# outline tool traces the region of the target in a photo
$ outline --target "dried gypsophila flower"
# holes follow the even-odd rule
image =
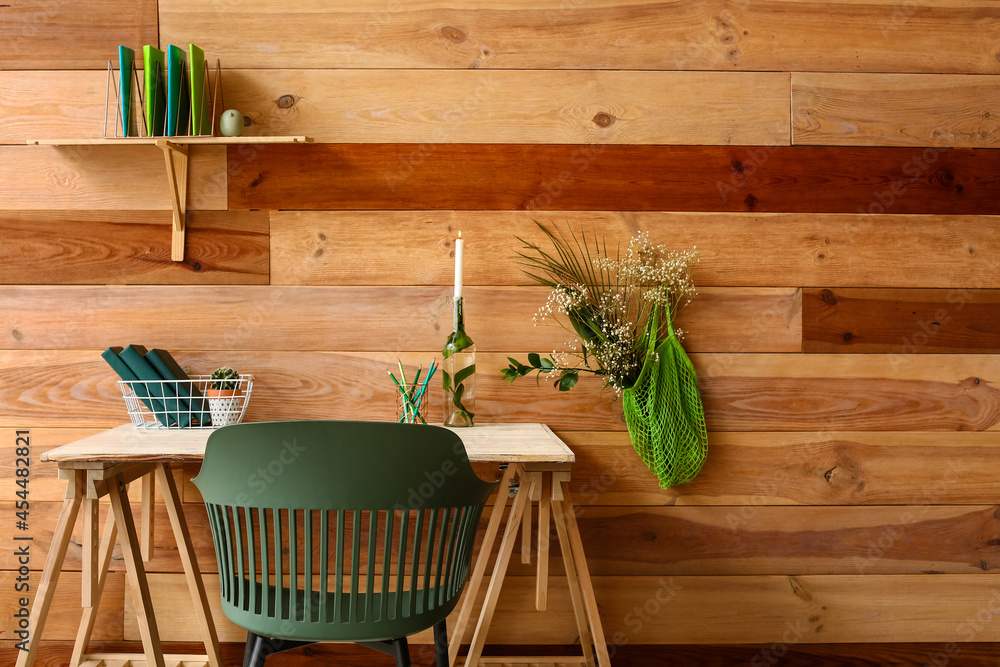
[[[584,233],[581,241],[575,236],[556,235],[539,225],[556,247],[556,253],[546,253],[536,245],[522,241],[535,255],[520,253],[528,275],[536,281],[552,288],[545,305],[534,316],[535,324],[553,319],[580,336],[578,351],[574,346],[572,354],[556,353],[543,365],[526,366],[514,360],[504,376],[512,380],[536,370],[549,376],[561,371],[559,388],[565,390],[566,375],[587,371],[604,375],[606,384],[618,393],[634,384],[650,350],[661,336],[672,332],[669,322],[697,293],[690,275],[690,265],[697,260],[697,250],[671,252],[665,246],[652,244],[647,232],[639,232],[631,238],[624,255],[613,259],[602,255],[603,244],[596,244],[592,249]],[[566,316],[570,326],[557,315]],[[590,367],[591,359],[600,369]]]

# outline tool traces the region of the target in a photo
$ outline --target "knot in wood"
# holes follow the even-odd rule
[[[745,204],[748,211],[752,211],[755,210],[758,200],[753,194],[748,194],[744,201]]]
[[[277,106],[282,109],[287,109],[292,107],[296,102],[296,98],[292,95],[282,95],[277,101]]]
[[[821,298],[826,304],[834,306],[838,304],[838,299],[832,291],[828,289],[824,289],[821,293]]]
[[[441,29],[441,35],[448,40],[455,43],[462,43],[468,40],[464,32],[456,28],[450,26],[446,26]]]
[[[610,126],[614,123],[616,119],[608,113],[604,112],[599,112],[593,117],[593,121],[597,126],[602,128],[606,128]]]

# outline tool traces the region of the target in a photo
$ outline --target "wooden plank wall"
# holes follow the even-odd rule
[[[76,4],[49,0],[0,7],[0,535],[0,663],[12,660],[14,430],[30,429],[34,454],[124,421],[113,376],[98,355],[107,346],[134,343],[166,348],[196,373],[227,363],[257,376],[249,419],[390,418],[394,408],[386,366],[428,364],[449,331],[450,239],[464,233],[469,330],[481,351],[478,412],[482,421],[547,421],[579,456],[573,486],[602,616],[618,664],[780,664],[855,664],[859,658],[921,664],[981,664],[1000,641],[999,477],[1000,374],[1000,10],[992,0],[674,0],[522,0],[297,2],[172,0]],[[699,246],[699,296],[680,321],[700,379],[711,434],[709,460],[697,481],[663,492],[631,451],[618,402],[586,379],[567,396],[525,381],[509,387],[498,375],[507,355],[549,350],[563,340],[559,330],[531,327],[531,314],[545,300],[510,261],[518,236],[537,239],[532,220],[593,230],[615,244],[639,229],[671,247]],[[24,147],[26,139],[101,135],[107,61],[119,43],[137,47],[195,42],[223,62],[225,103],[248,114],[247,134],[309,134],[316,145],[193,148],[187,259],[170,262],[169,203],[161,156],[153,147]],[[503,597],[491,643],[572,644],[577,637],[567,613],[547,619],[516,611],[530,596],[530,570],[518,565]],[[150,581],[165,641],[196,642],[177,556],[163,530]],[[31,480],[32,571],[37,578],[63,489],[53,470],[35,459]],[[42,653],[48,664],[64,664],[75,632],[80,539],[76,538]],[[97,632],[108,647],[139,640],[118,560]],[[195,488],[184,482],[186,510],[209,588],[215,590],[210,537]],[[224,641],[241,642],[240,632],[217,615]],[[563,601],[556,564],[553,607]],[[292,654],[274,664],[305,664]]]

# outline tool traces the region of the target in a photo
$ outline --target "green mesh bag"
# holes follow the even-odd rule
[[[658,343],[654,335],[638,380],[633,387],[623,390],[624,413],[633,446],[646,466],[658,477],[662,489],[693,480],[704,463],[707,452],[707,433],[703,408],[697,385],[697,376],[692,364],[675,334],[667,311],[669,335]],[[656,330],[655,318],[651,329]]]

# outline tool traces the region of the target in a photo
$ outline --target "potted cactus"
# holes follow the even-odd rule
[[[239,373],[231,367],[220,367],[212,373],[209,386],[206,391],[213,426],[219,427],[238,422],[241,411],[241,397],[242,391]]]

